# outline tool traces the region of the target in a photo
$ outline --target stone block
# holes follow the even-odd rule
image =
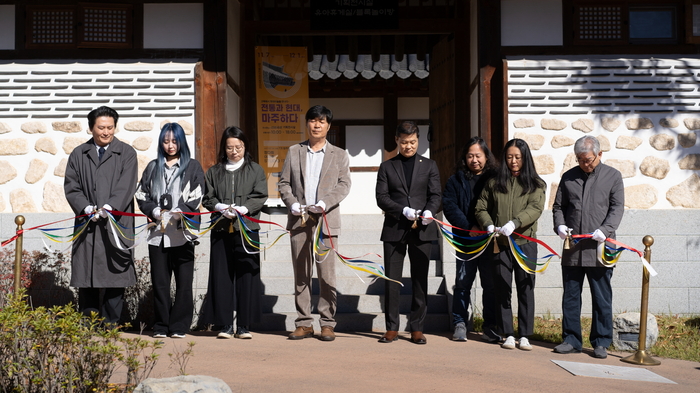
[[[0,155],[23,155],[28,153],[29,151],[27,140],[22,138],[17,138],[13,139],[0,140]]]
[[[48,168],[48,164],[44,161],[39,159],[34,159],[30,161],[28,169],[25,175],[25,181],[29,184],[33,184],[37,182],[43,178]]]
[[[10,203],[12,207],[12,213],[26,213],[37,212],[38,210],[33,200],[32,194],[29,190],[25,189],[15,189],[10,192]]]
[[[625,207],[633,209],[648,209],[654,206],[658,200],[657,194],[658,192],[655,187],[647,184],[641,184],[639,185],[625,187]]]
[[[535,126],[535,123],[533,119],[529,119],[521,118],[520,119],[516,119],[513,123],[514,127],[517,128],[530,128]]]
[[[559,183],[558,182],[556,183],[552,183],[550,186],[550,194],[548,202],[546,208],[551,210],[555,199],[556,198],[556,194],[558,187]]]
[[[675,146],[675,139],[671,135],[665,134],[657,134],[653,135],[649,138],[649,142],[651,146],[660,151],[669,150],[673,149]]]
[[[534,134],[522,132],[518,132],[514,134],[514,138],[518,138],[524,140],[528,145],[531,150],[539,150],[544,143],[544,136],[538,134]]]
[[[616,148],[621,149],[634,150],[643,143],[643,139],[638,137],[630,136],[626,136],[622,135],[617,138],[616,144]]]
[[[76,147],[84,143],[88,140],[88,138],[82,137],[66,137],[64,140],[63,145],[63,149],[65,154],[69,155]]]
[[[567,127],[568,124],[564,121],[557,119],[553,119],[549,118],[551,119],[542,119],[541,122],[541,128],[547,130],[553,130],[557,131],[562,130]]]
[[[65,177],[65,173],[67,165],[67,158],[62,158],[58,165],[56,166],[54,171],[54,175],[60,177]]]
[[[82,131],[82,124],[78,121],[56,121],[52,122],[52,126],[53,130],[58,131],[69,133],[77,133]]]
[[[0,134],[3,134],[8,133],[12,131],[12,128],[7,123],[1,122],[0,123]]]
[[[578,166],[578,162],[576,157],[574,153],[568,153],[564,161],[563,168],[560,174],[561,177],[565,172],[574,167]]]
[[[571,138],[566,136],[560,135],[556,135],[552,138],[551,142],[551,146],[556,149],[559,148],[570,146],[571,146],[576,142]]]
[[[2,193],[0,193],[0,213],[5,211],[6,206],[6,202],[5,201]]]
[[[651,119],[647,118],[633,118],[626,120],[625,124],[628,130],[650,129],[653,128],[654,125]]]
[[[597,138],[600,144],[601,151],[606,152],[611,150],[611,147],[609,139],[605,136],[603,135],[599,135],[595,138]]]
[[[181,120],[177,122],[183,129],[185,133],[185,135],[193,135],[194,133],[194,127],[192,124],[185,120]]]
[[[151,137],[146,136],[142,136],[135,139],[132,145],[135,149],[141,151],[145,151],[149,149],[153,140]]]
[[[690,130],[700,130],[700,118],[685,118],[683,121],[685,126]]]
[[[48,131],[46,126],[43,122],[37,121],[31,121],[29,122],[23,123],[21,126],[21,130],[26,133],[28,134],[45,133]]]
[[[680,159],[678,164],[680,169],[689,170],[700,170],[700,154],[689,154]]]
[[[148,164],[152,159],[145,155],[141,154],[137,154],[138,168],[138,176],[140,181],[141,175],[142,177],[143,172]]]
[[[228,385],[221,379],[209,376],[201,375],[183,375],[175,377],[161,379],[149,378],[140,383],[133,391],[135,393],[196,393],[200,392],[221,393],[230,393],[232,392]]]
[[[17,171],[15,167],[8,161],[0,160],[0,184],[4,184],[15,178],[17,175]]]
[[[651,177],[658,179],[664,179],[667,175],[670,170],[670,165],[667,160],[651,156],[646,156],[640,165],[640,170],[643,175]]]
[[[543,154],[545,155],[534,156],[533,159],[537,173],[540,175],[545,175],[554,173],[555,169],[555,165],[554,160],[552,156],[548,154]]]
[[[662,127],[669,128],[675,128],[679,126],[679,124],[678,120],[671,118],[662,118],[659,122],[659,123]]]
[[[700,177],[694,173],[687,179],[681,183],[670,188],[666,194],[666,198],[674,207],[695,208],[695,209],[700,208],[700,198],[697,197],[700,195]]]
[[[154,126],[153,122],[138,120],[140,121],[135,121],[127,122],[123,127],[125,130],[130,131],[140,132],[149,131],[153,130]]]
[[[43,191],[43,198],[42,207],[45,211],[54,212],[70,212],[71,208],[67,201],[64,192],[63,184],[57,184],[50,181],[47,181],[44,186]]]
[[[35,146],[35,150],[38,152],[46,152],[53,155],[57,154],[57,148],[55,143],[53,139],[49,137],[43,137],[36,141]]]
[[[616,350],[629,351],[636,351],[638,348],[640,328],[640,322],[641,314],[637,312],[627,312],[616,316],[613,321],[613,343]],[[651,349],[658,339],[659,332],[656,318],[652,313],[647,314],[645,343],[647,349]]]
[[[572,128],[583,132],[586,133],[593,131],[594,127],[594,123],[592,119],[590,119],[580,118],[572,123]]]
[[[621,172],[623,178],[630,178],[636,176],[636,170],[634,161],[629,160],[608,159],[610,160],[605,160],[605,164],[610,166],[616,169]]]
[[[601,119],[601,124],[604,129],[611,132],[615,131],[619,126],[621,124],[619,120],[611,117],[606,117]]]
[[[697,141],[697,134],[694,132],[690,133],[682,133],[677,135],[678,141],[680,146],[684,148],[689,148],[695,146],[695,145]]]

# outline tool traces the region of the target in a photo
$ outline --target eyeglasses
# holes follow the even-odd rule
[[[597,157],[597,155],[592,156],[594,157],[586,158],[577,158],[578,163],[581,164],[588,165],[594,162]]]
[[[244,150],[244,145],[240,145],[236,146],[227,146],[226,148],[226,152],[231,152],[235,151],[236,152],[240,152]]]

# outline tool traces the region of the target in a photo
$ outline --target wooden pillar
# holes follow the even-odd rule
[[[394,156],[397,146],[395,139],[395,134],[398,124],[398,99],[395,93],[392,92],[385,95],[383,99],[384,117],[384,153],[383,158],[386,160]]]
[[[205,171],[217,162],[219,139],[225,128],[225,116],[226,72],[206,71],[200,61],[195,67],[195,106],[196,110],[195,121],[195,127],[197,131],[195,136],[196,150],[196,157]]]

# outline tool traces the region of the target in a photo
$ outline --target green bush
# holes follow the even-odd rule
[[[90,319],[77,312],[73,305],[31,308],[27,303],[27,298],[23,290],[20,294],[7,296],[4,307],[0,311],[0,392],[59,392],[130,391],[142,380],[148,377],[160,356],[155,352],[163,346],[162,342],[136,338],[122,338],[119,326],[104,326],[95,314]],[[127,368],[127,384],[121,390],[108,383],[114,372],[121,364]]]

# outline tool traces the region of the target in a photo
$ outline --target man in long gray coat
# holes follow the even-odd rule
[[[612,343],[612,294],[611,279],[614,269],[604,266],[598,259],[597,252],[599,244],[605,242],[606,238],[615,239],[615,232],[619,226],[624,212],[624,187],[622,177],[618,170],[601,163],[602,152],[597,137],[585,136],[575,142],[574,151],[579,165],[565,172],[559,185],[553,206],[554,231],[564,240],[569,231],[573,234],[592,234],[592,239],[582,239],[568,250],[564,250],[562,258],[563,296],[562,302],[563,320],[562,327],[563,343],[554,348],[555,352],[564,354],[582,352],[582,342],[580,316],[581,312],[581,298],[584,276],[588,279],[592,299],[593,317],[590,335],[590,342],[594,349],[593,356],[597,358],[607,358],[606,348]]]
[[[137,156],[133,148],[114,137],[118,119],[117,111],[103,105],[88,114],[88,125],[93,138],[73,150],[69,157],[65,174],[64,189],[67,200],[76,215],[75,226],[81,225],[89,220],[87,228],[73,243],[71,281],[70,285],[79,289],[78,307],[82,313],[89,316],[94,311],[104,318],[104,323],[118,324],[124,301],[124,288],[135,284],[136,280],[134,268],[132,251],[127,249],[134,243],[129,239],[115,239],[115,231],[111,230],[107,211],[133,212],[134,196],[137,185]],[[114,217],[122,226],[121,230],[127,238],[134,238],[134,217],[114,215]]]

